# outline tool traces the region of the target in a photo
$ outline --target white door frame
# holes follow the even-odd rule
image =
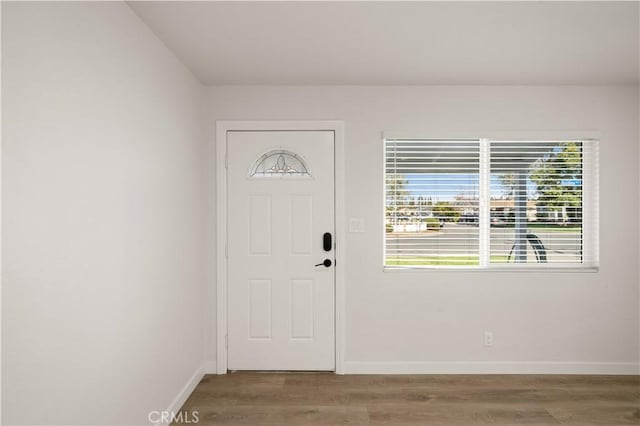
[[[226,166],[227,150],[227,132],[235,131],[334,131],[335,155],[334,161],[335,173],[334,187],[335,205],[335,236],[336,242],[335,261],[335,370],[336,374],[344,374],[344,312],[345,302],[344,298],[345,280],[344,268],[345,262],[345,201],[344,194],[345,188],[344,161],[344,123],[340,121],[216,121],[216,148],[215,152],[217,232],[215,245],[217,253],[216,294],[217,319],[216,324],[216,374],[227,374],[227,334],[228,326],[227,297],[228,275],[227,252],[227,186],[227,170]]]

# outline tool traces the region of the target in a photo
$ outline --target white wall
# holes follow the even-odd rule
[[[206,149],[202,111],[202,87],[124,3],[2,3],[2,246],[2,312],[3,424],[146,424],[149,410],[165,410],[202,363],[205,267],[205,166]]]
[[[346,372],[496,372],[639,373],[639,272],[637,266],[639,252],[638,87],[519,87],[515,86],[453,87],[249,87],[209,87],[209,120],[291,120],[336,119],[346,121],[346,215],[366,219],[366,233],[346,235]],[[599,273],[559,273],[429,272],[382,273],[382,162],[381,131],[414,131],[425,137],[442,131],[505,130],[542,131],[596,130],[601,132],[600,218],[601,267]],[[482,347],[483,330],[494,331],[493,348]],[[208,347],[207,357],[215,357],[215,347]],[[215,334],[214,322],[210,322],[211,334]]]

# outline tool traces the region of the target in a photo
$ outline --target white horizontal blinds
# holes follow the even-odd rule
[[[521,263],[532,264],[582,264],[585,260],[585,254],[583,212],[585,208],[584,191],[584,144],[580,141],[490,141],[490,234],[489,239],[491,264]]]
[[[386,139],[385,147],[385,266],[460,266],[479,265],[478,207],[479,203],[479,140]]]

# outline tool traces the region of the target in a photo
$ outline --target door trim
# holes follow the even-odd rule
[[[226,249],[228,236],[227,219],[227,171],[226,167],[227,149],[227,133],[231,131],[334,131],[335,156],[334,160],[335,234],[336,248],[335,253],[336,265],[334,269],[335,279],[335,374],[344,374],[345,302],[345,276],[344,272],[346,231],[345,222],[344,126],[344,121],[216,121],[215,156],[214,162],[216,173],[215,193],[217,221],[216,231],[210,233],[210,249],[216,251],[217,268],[216,273],[210,275],[215,279],[216,301],[216,374],[227,374],[227,344],[228,316],[227,303],[228,267]]]

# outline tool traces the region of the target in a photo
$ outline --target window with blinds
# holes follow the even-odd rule
[[[479,140],[405,140],[389,140],[385,141],[386,162],[385,185],[386,252],[385,265],[390,266],[462,266],[479,264],[479,236],[478,219],[479,197]]]
[[[539,267],[597,267],[597,144],[593,141],[501,141],[482,139],[471,140],[385,139],[385,224],[384,263],[387,268],[450,267],[488,268]]]

